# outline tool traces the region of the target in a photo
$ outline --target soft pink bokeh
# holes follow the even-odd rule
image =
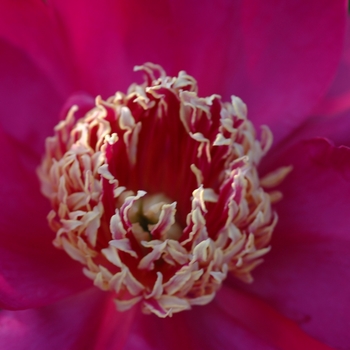
[[[349,285],[350,217],[348,213],[350,198],[350,149],[341,145],[350,146],[349,99],[350,89],[350,42],[345,40],[348,4],[341,0],[299,1],[151,1],[76,1],[2,0],[0,4],[0,157],[1,161],[0,264],[0,322],[0,347],[4,349],[264,349],[327,349],[327,345],[342,349],[350,344]],[[74,102],[86,107],[97,94],[107,97],[117,90],[123,91],[139,76],[131,71],[134,66],[149,61],[161,64],[171,76],[184,69],[198,80],[201,95],[219,93],[227,100],[231,94],[239,95],[248,105],[250,118],[256,126],[267,123],[275,134],[275,145],[262,165],[261,172],[265,173],[279,166],[293,164],[294,170],[281,186],[285,198],[277,205],[280,220],[272,241],[272,250],[266,258],[266,262],[255,271],[255,283],[246,286],[229,277],[213,302],[165,320],[141,314],[137,308],[125,313],[118,313],[109,295],[94,288],[81,272],[81,266],[52,246],[53,234],[48,227],[45,217],[49,210],[49,203],[41,196],[35,170],[44,151],[44,141],[60,118],[61,112]],[[315,136],[326,136],[334,141],[335,146],[329,141]]]

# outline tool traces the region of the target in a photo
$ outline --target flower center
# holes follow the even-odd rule
[[[124,310],[140,302],[145,313],[153,313],[162,317],[210,302],[229,272],[245,282],[252,282],[251,271],[262,262],[262,256],[268,252],[270,239],[278,218],[270,203],[282,196],[277,192],[266,192],[264,188],[274,187],[288,172],[290,168],[282,168],[260,180],[256,167],[273,142],[269,128],[263,127],[260,142],[246,115],[246,106],[238,97],[232,97],[232,103],[223,103],[218,95],[202,98],[198,97],[196,81],[183,71],[176,77],[167,77],[161,67],[149,63],[135,69],[144,71],[146,78],[142,85],[132,84],[126,95],[119,92],[105,101],[97,97],[95,107],[79,120],[74,117],[78,107],[73,105],[65,120],[56,125],[54,136],[47,139],[46,154],[38,171],[43,194],[50,199],[52,206],[48,219],[50,226],[57,234],[53,244],[84,265],[83,272],[97,287],[113,293],[118,309]]]
[[[176,223],[174,216],[176,203],[172,203],[166,196],[161,194],[153,195],[146,195],[133,203],[128,213],[128,219],[132,224],[131,230],[137,241],[141,244],[142,241],[150,241],[153,239],[163,239],[161,240],[171,239],[178,240],[182,234],[182,230],[179,224]],[[162,231],[159,230],[161,226]]]

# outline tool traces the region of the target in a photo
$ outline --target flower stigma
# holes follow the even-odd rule
[[[282,195],[277,191],[266,191],[282,181],[291,168],[281,168],[260,180],[257,169],[260,161],[272,144],[272,132],[263,125],[259,141],[252,124],[247,118],[247,107],[238,97],[232,96],[232,103],[223,103],[219,95],[202,98],[197,95],[197,82],[182,70],[177,77],[168,77],[160,66],[149,63],[134,69],[145,72],[144,84],[131,84],[126,95],[119,92],[106,100],[96,97],[96,106],[80,119],[76,119],[77,106],[71,107],[65,119],[55,127],[55,135],[46,139],[46,153],[38,170],[42,193],[51,201],[52,209],[48,216],[49,225],[56,234],[53,244],[84,265],[83,272],[100,289],[112,292],[117,308],[123,311],[141,302],[143,312],[165,317],[190,308],[194,305],[204,305],[211,301],[229,273],[245,282],[252,282],[252,270],[263,261],[262,257],[270,250],[269,242],[278,217],[272,207],[272,202],[279,200]]]

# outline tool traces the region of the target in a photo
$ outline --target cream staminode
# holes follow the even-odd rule
[[[218,95],[202,98],[198,97],[196,80],[182,71],[177,77],[168,77],[160,66],[149,63],[135,69],[144,71],[146,79],[143,85],[132,84],[126,95],[119,92],[105,101],[97,97],[95,107],[79,120],[74,119],[78,106],[71,107],[66,119],[55,127],[55,136],[46,139],[46,154],[38,171],[43,194],[50,199],[53,208],[48,217],[50,226],[57,233],[53,244],[84,265],[84,272],[99,288],[113,292],[118,310],[124,310],[141,301],[144,313],[154,313],[161,317],[210,302],[229,272],[245,282],[252,282],[251,271],[262,262],[262,256],[268,252],[270,239],[278,217],[271,207],[271,201],[280,196],[275,192],[270,194],[264,191],[262,184],[272,187],[283,178],[289,169],[282,169],[262,180],[258,177],[257,166],[272,144],[272,134],[266,126],[262,128],[261,141],[257,140],[255,130],[247,117],[246,105],[237,97],[232,97],[232,103],[223,103]]]

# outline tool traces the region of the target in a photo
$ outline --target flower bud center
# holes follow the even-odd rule
[[[143,241],[149,241],[153,239],[152,230],[159,221],[162,210],[165,204],[171,204],[171,200],[162,194],[148,195],[148,194],[133,203],[128,213],[128,217],[132,225],[132,231],[135,237],[140,243]],[[182,234],[182,229],[178,223],[174,222],[168,229],[162,240],[171,239],[178,240]]]

